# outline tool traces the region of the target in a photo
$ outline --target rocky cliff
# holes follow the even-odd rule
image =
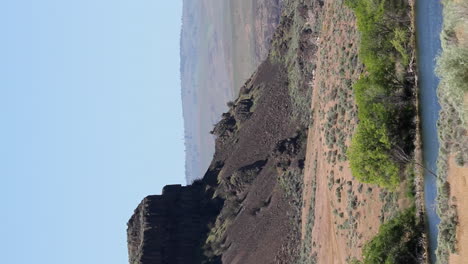
[[[239,97],[229,104],[229,108],[212,130],[212,134],[216,137],[215,150],[210,167],[202,180],[195,181],[191,186],[167,186],[160,196],[149,196],[138,206],[128,225],[129,256],[131,264],[188,263],[232,263],[253,264],[272,263],[277,264],[298,263],[300,237],[300,210],[302,206],[302,185],[306,142],[310,112],[310,100],[309,85],[313,67],[305,62],[317,50],[310,42],[313,38],[312,29],[297,30],[299,24],[303,26],[308,6],[294,0],[284,12],[281,22],[273,38],[271,53],[239,90]]]
[[[129,261],[132,264],[179,264],[202,263],[204,258],[202,250],[208,231],[208,223],[212,222],[218,214],[222,204],[219,199],[211,199],[213,194],[205,184],[199,182],[190,186],[172,185],[165,186],[161,195],[154,195],[148,196],[139,204],[129,222],[127,231],[128,239]]]

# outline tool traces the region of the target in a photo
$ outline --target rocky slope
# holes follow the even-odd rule
[[[300,129],[300,123],[291,117],[293,108],[289,99],[284,67],[267,61],[261,65],[250,81],[242,88],[240,97],[215,128],[213,133],[217,135],[216,152],[210,168],[204,178],[189,186],[166,186],[162,195],[149,196],[143,200],[128,223],[128,236],[130,263],[211,263],[289,263],[295,254],[294,241],[298,241],[297,224],[291,225],[291,221],[296,221],[299,198],[290,195],[302,192],[299,185],[294,185],[294,180],[301,180],[305,151],[305,129]]]
[[[240,89],[238,98],[229,104],[229,109],[211,131],[216,138],[215,152],[208,171],[202,179],[187,187],[178,187],[191,193],[192,188],[200,188],[184,216],[180,211],[186,203],[177,202],[166,193],[154,201],[149,197],[138,207],[129,223],[129,247],[131,264],[146,263],[146,258],[158,257],[157,263],[237,263],[247,264],[278,263],[359,263],[365,243],[378,233],[379,226],[392,220],[401,208],[407,208],[411,202],[405,196],[406,188],[412,193],[410,184],[402,184],[395,193],[373,185],[362,184],[352,177],[346,153],[357,119],[352,90],[352,84],[364,70],[358,59],[358,33],[355,27],[355,17],[342,1],[284,0],[281,19],[273,37],[268,57]],[[184,232],[189,232],[198,239],[189,240]],[[210,214],[204,218],[199,212],[204,210]],[[191,259],[181,259],[183,254],[191,255]],[[197,219],[195,223],[187,222],[187,218]],[[169,241],[162,246],[161,241]]]
[[[299,102],[310,105],[308,89],[304,76],[311,77],[311,68],[305,68],[301,63],[303,58],[311,58],[316,49],[311,41],[312,30],[298,31],[292,17],[307,15],[307,5],[301,5],[298,10],[285,14],[273,40],[274,47],[269,56],[240,89],[238,98],[233,101],[228,112],[223,114],[221,120],[214,128],[212,132],[216,138],[216,150],[209,169],[204,178],[187,187],[173,186],[166,187],[161,196],[149,196],[139,205],[128,224],[129,263],[221,263],[294,263],[298,256],[298,244],[300,240],[300,213],[302,198],[302,183],[309,111],[301,111]],[[291,34],[301,34],[301,38],[290,40]],[[290,74],[297,70],[301,75]]]

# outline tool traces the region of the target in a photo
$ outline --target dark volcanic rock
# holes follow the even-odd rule
[[[290,37],[296,28],[293,20],[296,11],[289,12],[287,8],[275,36],[273,54],[264,61],[246,82],[237,98],[211,132],[216,136],[215,151],[210,168],[202,179],[187,187],[177,186],[165,187],[161,196],[147,196],[138,207],[128,224],[129,259],[131,264],[159,264],[222,263],[231,264],[295,263],[299,253],[300,233],[300,217],[298,213],[302,199],[302,171],[304,164],[307,133],[310,100],[309,85],[312,67],[305,69],[301,60],[309,61],[317,48],[313,45],[307,49],[301,44],[303,39],[311,39],[310,32],[296,40]],[[298,59],[290,63],[298,63],[304,77],[298,80],[288,72],[292,66],[284,58],[288,55],[290,45],[298,53],[296,46],[301,47]],[[306,5],[300,4],[299,13],[308,15]],[[292,80],[297,85],[292,93]],[[306,110],[300,108],[303,103]]]
[[[130,264],[179,264],[202,263],[204,259],[202,248],[208,232],[208,224],[213,222],[223,204],[218,199],[211,199],[213,193],[206,190],[208,186],[199,181],[190,186],[172,185],[165,186],[161,195],[153,195],[145,197],[136,209],[128,224],[127,234],[128,240],[129,260]]]
[[[252,114],[250,111],[250,110],[253,105],[252,99],[245,99],[239,101],[235,108],[235,113],[236,119],[240,120],[242,122],[247,121],[245,120],[249,119]]]
[[[216,151],[209,169],[202,180],[196,181],[190,186],[183,187],[179,185],[165,186],[162,195],[149,196],[139,205],[128,224],[129,264],[146,264],[235,263],[250,264],[273,263],[293,263],[288,246],[291,240],[298,241],[292,233],[296,227],[291,225],[290,216],[295,212],[282,186],[278,181],[280,170],[276,167],[280,160],[279,156],[288,162],[284,169],[292,164],[296,164],[298,159],[303,160],[305,144],[297,130],[300,122],[292,117],[292,107],[288,92],[286,69],[283,65],[267,60],[259,68],[248,82],[241,96],[213,129],[213,134],[217,135],[216,144]],[[211,239],[206,243],[209,234]]]

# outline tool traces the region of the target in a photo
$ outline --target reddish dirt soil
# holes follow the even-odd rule
[[[356,30],[354,17],[349,9],[336,1],[325,0],[323,8],[323,27],[318,41],[317,64],[316,72],[311,87],[313,91],[312,100],[313,123],[309,128],[307,144],[306,161],[304,180],[304,203],[302,217],[302,240],[312,240],[312,249],[310,253],[316,256],[317,263],[346,263],[354,258],[361,259],[362,246],[377,233],[382,220],[386,219],[393,214],[398,206],[398,197],[390,201],[383,195],[383,191],[375,186],[360,183],[352,177],[348,161],[344,157],[346,150],[336,142],[329,142],[328,137],[337,138],[344,137],[344,145],[348,146],[356,124],[356,111],[352,95],[351,85],[362,72],[362,66],[357,60],[358,36]],[[315,214],[315,222],[311,235],[307,236],[307,220]],[[315,199],[315,208],[313,212],[309,211],[310,203],[314,194],[313,189],[314,181],[316,186]],[[330,123],[329,112],[338,113],[336,121]],[[406,206],[406,202],[400,200],[400,206]]]
[[[457,241],[458,239],[457,248],[457,254],[451,254],[449,259],[449,263],[454,264],[459,264],[466,263],[468,256],[468,192],[467,194],[468,186],[468,167],[461,167],[457,165],[453,156],[449,158],[448,175],[448,181],[451,187],[451,196],[455,198],[454,204],[457,206],[458,218],[459,223],[457,229]]]

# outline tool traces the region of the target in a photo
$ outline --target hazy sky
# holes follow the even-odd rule
[[[145,195],[159,193],[164,184],[184,182],[183,124],[181,109],[179,74],[179,42],[182,6],[180,1],[135,0],[0,0],[0,206],[0,248],[1,262],[11,264],[127,264],[126,223],[135,208]]]

